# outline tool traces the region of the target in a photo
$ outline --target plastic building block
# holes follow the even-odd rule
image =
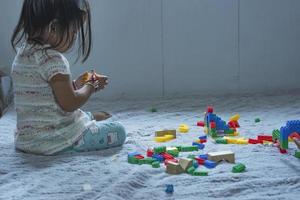
[[[154,153],[157,154],[161,153],[166,152],[166,147],[164,146],[160,146],[162,147],[155,147],[154,149]]]
[[[188,171],[186,170],[191,167],[193,164],[193,160],[188,158],[183,158],[179,159],[179,164],[184,171]]]
[[[150,112],[153,112],[151,113],[157,112],[157,109],[153,107],[151,109],[150,107]]]
[[[280,128],[280,137],[279,135],[280,147],[282,149],[288,149],[288,137],[295,132],[299,134],[300,132],[300,120],[291,120],[286,123],[286,126]]]
[[[168,194],[173,194],[174,190],[174,186],[172,184],[168,184],[167,183],[165,192]]]
[[[227,140],[223,138],[216,138],[215,141],[217,144],[227,144]]]
[[[261,121],[260,118],[255,118],[255,123],[259,123]]]
[[[161,155],[165,158],[163,159],[167,159],[170,160],[175,158],[171,155],[167,153],[162,153]]]
[[[154,153],[152,148],[148,148],[147,151],[146,155],[148,156],[146,157],[152,157]]]
[[[216,128],[216,123],[214,122],[210,122],[210,128],[212,129]]]
[[[268,141],[273,142],[273,137],[272,136],[264,135],[258,135],[257,138],[259,140]]]
[[[155,133],[155,137],[163,137],[167,135],[173,135],[175,139],[176,137],[176,130],[163,130],[161,131],[156,131]]]
[[[197,121],[197,126],[204,127],[205,126],[205,122],[203,121],[199,121],[198,123]]]
[[[202,143],[202,144],[207,142],[207,139],[200,139],[199,142]]]
[[[232,172],[235,173],[240,173],[245,171],[246,167],[244,164],[240,163],[236,165],[232,168]]]
[[[192,175],[196,169],[192,166],[191,167],[187,169],[187,173]]]
[[[133,156],[128,156],[128,163],[133,164],[138,164],[139,163],[139,159],[138,159]]]
[[[134,157],[140,160],[145,158],[143,157],[145,156],[140,155],[135,155]]]
[[[194,160],[193,159],[192,165],[194,168],[198,168],[199,166],[199,165],[198,161]]]
[[[212,152],[208,153],[208,160],[215,161],[215,162],[219,162],[224,160],[230,163],[235,163],[235,156],[234,152],[230,151],[221,151],[219,152]]]
[[[173,175],[177,174],[180,174],[184,172],[184,171],[180,165],[179,163],[173,162],[168,162],[168,164],[166,166],[166,172],[169,174],[175,174]]]
[[[240,115],[238,114],[235,115],[231,117],[230,116],[230,121],[238,121],[240,119]]]
[[[177,150],[180,152],[181,152],[182,146],[176,146]]]
[[[204,149],[205,147],[205,145],[201,143],[193,142],[192,144],[193,146],[197,146],[199,150],[200,149]]]
[[[194,159],[198,162],[199,165],[204,165],[205,163],[205,159],[199,158],[200,157]]]
[[[197,156],[193,155],[188,155],[187,158],[192,159],[193,159]]]
[[[293,139],[292,140],[296,138],[296,139],[300,140],[300,134],[295,132],[291,134],[290,134],[289,138]]]
[[[153,158],[159,162],[163,162],[164,161],[164,157],[162,155],[158,154],[153,154],[152,158]]]
[[[207,140],[207,136],[205,135],[206,136],[201,136],[200,135],[199,140]]]
[[[168,159],[164,161],[165,166],[166,165],[170,163],[170,162],[174,163],[178,163],[178,160],[176,159]]]
[[[260,141],[256,139],[250,139],[252,138],[248,139],[248,143],[251,144],[259,144],[263,141]]]
[[[216,162],[208,160],[205,160],[204,162],[204,166],[208,168],[215,168],[216,166]]]
[[[155,168],[159,168],[160,166],[160,162],[156,161],[154,162],[152,162],[152,167]]]
[[[185,152],[198,151],[199,147],[198,149],[198,146],[182,146],[181,148],[181,152]]]
[[[189,126],[185,124],[180,124],[179,129],[178,127],[179,132],[184,133],[190,132],[189,131]]]
[[[179,154],[179,150],[178,152],[177,148],[174,150],[167,150],[167,153],[173,156],[173,157],[177,157]]]
[[[272,135],[273,142],[277,142],[275,141],[279,140],[280,135],[280,131],[278,129],[274,129],[276,130],[273,130]]]
[[[285,149],[283,149],[279,147],[279,150],[281,154],[287,154],[287,150]]]
[[[207,109],[207,113],[213,113],[213,109],[214,110],[212,106],[208,106]]]
[[[143,160],[145,165],[146,164],[150,164],[150,165],[157,160],[154,159],[152,158],[145,158]]]
[[[300,151],[295,151],[294,157],[295,155],[295,157],[300,159]]]
[[[239,144],[244,145],[248,144],[248,139],[237,139],[236,144]]]
[[[200,158],[206,160],[208,159],[208,154],[202,154],[198,156]]]
[[[208,172],[206,171],[194,171],[193,174],[193,176],[208,176]]]

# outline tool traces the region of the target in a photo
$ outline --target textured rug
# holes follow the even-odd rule
[[[293,154],[296,149],[296,144],[290,143],[289,153],[284,155],[279,153],[277,148],[263,145],[216,145],[209,140],[204,150],[197,152],[197,154],[222,150],[231,150],[235,152],[237,162],[244,163],[247,167],[247,171],[238,175],[231,172],[232,164],[226,163],[219,164],[216,168],[207,170],[210,176],[204,177],[197,177],[186,174],[178,175],[167,175],[162,164],[160,168],[155,169],[148,165],[132,165],[127,163],[127,152],[138,151],[144,154],[148,147],[162,145],[154,142],[153,138],[155,130],[170,129],[176,129],[181,122],[190,125],[191,131],[186,134],[179,134],[176,140],[164,144],[168,146],[177,145],[190,145],[198,136],[203,135],[203,129],[194,125],[203,118],[206,105],[213,105],[217,114],[225,120],[228,120],[230,116],[237,113],[241,115],[240,123],[241,127],[239,131],[241,136],[254,138],[260,133],[271,134],[272,130],[279,128],[285,124],[287,120],[300,119],[300,95],[284,95],[204,98],[200,97],[192,97],[184,99],[173,99],[149,101],[118,101],[103,103],[94,98],[84,109],[89,110],[103,110],[111,112],[114,116],[111,120],[120,121],[126,127],[128,135],[125,145],[121,148],[95,152],[54,156],[48,157],[28,155],[14,151],[13,132],[16,120],[16,115],[12,107],[0,121],[0,199],[11,200],[51,199],[55,200],[62,199],[100,199],[120,200],[127,199],[233,199],[247,200],[254,199],[271,200],[298,199],[300,195],[300,159],[295,158]],[[171,196],[165,193],[165,184],[174,184],[174,192]],[[148,112],[151,107],[157,108],[158,112],[154,113]],[[254,118],[261,118],[261,123],[255,123]],[[189,154],[180,154],[184,156]]]

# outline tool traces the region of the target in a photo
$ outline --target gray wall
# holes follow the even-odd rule
[[[75,76],[92,66],[98,71],[110,76],[110,86],[101,94],[105,97],[110,98],[126,97],[136,98],[160,97],[164,95],[181,96],[195,94],[213,94],[259,92],[271,91],[281,89],[286,90],[299,89],[300,61],[300,0],[295,0],[92,0],[93,16],[94,42],[93,52],[88,62],[82,65],[77,64],[71,68]],[[13,54],[9,45],[9,37],[18,17],[20,8],[20,0],[3,0],[0,10],[0,24],[1,28],[0,37],[0,65],[11,65]]]

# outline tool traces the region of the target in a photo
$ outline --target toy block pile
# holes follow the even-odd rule
[[[288,149],[289,136],[294,135],[293,138],[298,137],[299,137],[300,133],[300,120],[291,120],[293,121],[289,121],[285,124],[287,125],[280,128],[279,140],[280,148],[283,152],[284,151]]]
[[[211,136],[213,138],[215,138],[225,136],[237,136],[238,134],[237,130],[240,126],[238,122],[239,118],[240,120],[240,115],[235,115],[231,117],[228,123],[227,123],[215,114],[212,112],[214,111],[213,107],[209,106],[205,114],[204,121],[199,121],[196,126],[200,126],[204,127],[204,132]]]

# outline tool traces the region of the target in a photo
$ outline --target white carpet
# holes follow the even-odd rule
[[[236,155],[236,161],[246,164],[247,172],[240,174],[231,173],[232,164],[222,163],[215,168],[209,171],[209,177],[196,177],[185,174],[174,176],[166,174],[163,167],[155,169],[148,165],[131,165],[127,163],[127,152],[138,151],[144,154],[147,147],[160,145],[153,141],[154,131],[166,128],[177,128],[180,123],[185,123],[191,125],[191,131],[183,135],[179,134],[178,139],[165,144],[169,146],[176,144],[183,145],[191,145],[192,141],[203,134],[202,128],[195,126],[196,122],[203,119],[203,113],[207,105],[214,105],[216,114],[227,120],[232,115],[238,112],[241,116],[240,123],[241,127],[240,132],[242,136],[254,138],[261,133],[271,134],[272,130],[283,126],[287,120],[300,119],[300,95],[283,95],[279,96],[267,96],[208,98],[173,99],[152,101],[99,103],[95,100],[86,107],[90,110],[103,110],[112,112],[114,116],[113,120],[117,120],[124,124],[128,133],[127,141],[123,148],[105,151],[47,157],[27,155],[15,151],[13,143],[13,133],[16,117],[15,112],[11,109],[0,121],[0,200],[55,199],[108,199],[112,200],[125,199],[193,199],[250,199],[291,200],[300,198],[300,160],[292,156],[297,147],[291,142],[289,154],[285,155],[280,154],[277,148],[258,145],[218,145],[208,142],[204,150],[197,154],[218,150],[233,150]],[[172,196],[165,193],[165,184],[173,184],[175,192]],[[147,111],[152,105],[158,109],[158,113],[151,113]],[[91,187],[90,191],[83,191],[84,183]],[[260,117],[262,122],[254,124],[254,119]]]

